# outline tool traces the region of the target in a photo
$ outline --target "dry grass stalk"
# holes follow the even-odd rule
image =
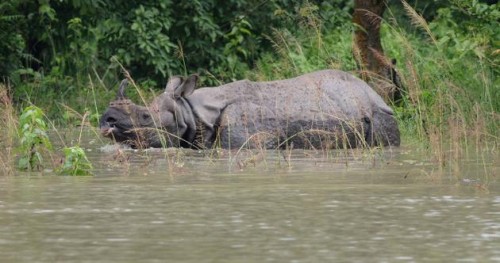
[[[411,7],[407,2],[403,0],[402,3],[407,14],[410,19],[412,24],[418,28],[420,28],[424,30],[436,46],[437,42],[432,32],[431,31],[429,26],[426,20],[420,15],[416,12],[416,10]]]
[[[2,114],[0,116],[0,120],[2,124],[6,124],[3,127],[7,128],[7,137],[12,138],[12,135],[15,135],[17,128],[18,121],[16,113],[12,101],[10,94],[10,87],[0,83],[0,110]],[[1,133],[4,134],[6,133]]]
[[[16,134],[18,123],[17,115],[13,106],[12,100],[10,94],[10,86],[0,83],[0,124],[2,127],[0,134],[0,147],[4,149],[3,151],[0,151],[0,167],[3,171],[3,175],[14,175],[14,160],[13,156],[14,140],[17,136]]]

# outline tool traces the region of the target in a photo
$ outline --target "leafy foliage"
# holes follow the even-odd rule
[[[453,75],[460,74],[463,81],[461,85],[468,87],[467,92],[472,96],[492,106],[497,112],[500,111],[500,90],[496,87],[500,87],[500,81],[496,76],[500,75],[500,37],[500,31],[497,24],[491,22],[496,21],[500,21],[500,4],[493,5],[489,6],[478,1],[472,1],[454,0],[455,5],[448,8],[441,9],[438,13],[438,18],[430,24],[431,27],[439,39],[439,49],[445,54],[447,59],[453,66],[456,70]],[[453,17],[461,16],[463,19],[461,24],[455,23]],[[489,81],[484,85],[478,86],[477,84],[485,81]],[[470,63],[463,63],[467,61]]]
[[[499,86],[498,77],[498,38],[499,32],[496,25],[498,18],[498,4],[487,4],[476,1],[452,0],[449,5],[436,10],[434,19],[428,23],[418,12],[408,7],[406,20],[400,19],[402,23],[407,23],[408,19],[412,21],[414,31],[402,30],[398,23],[388,24],[383,28],[385,49],[389,51],[390,56],[397,58],[400,71],[404,77],[406,86],[405,103],[396,108],[403,129],[414,138],[425,138],[425,140],[458,140],[446,133],[458,132],[465,136],[473,137],[480,141],[486,138],[498,140],[498,119],[500,90],[495,88]],[[455,17],[461,17],[458,22]]]
[[[85,151],[81,147],[77,146],[73,146],[71,147],[65,147],[63,150],[65,156],[65,160],[61,167],[58,169],[60,174],[65,174],[75,176],[83,176],[92,175],[91,171],[92,169],[92,165],[86,156]]]
[[[22,35],[16,24],[24,18],[12,11],[16,8],[9,2],[2,2],[0,5],[0,61],[0,78],[8,75],[22,66],[22,57],[27,56],[24,52],[25,43]]]
[[[20,144],[18,148],[20,155],[18,163],[18,168],[22,170],[37,170],[41,168],[43,163],[42,150],[52,150],[52,145],[47,134],[47,126],[44,120],[44,115],[41,109],[33,105],[32,105],[25,108],[20,117],[19,122],[20,128],[19,132],[20,138]]]
[[[306,2],[307,9],[289,0],[264,1],[260,0],[234,0],[221,2],[216,0],[170,1],[84,1],[78,0],[29,2],[12,0],[1,6],[9,6],[8,14],[20,18],[21,32],[28,36],[23,39],[29,53],[36,59],[24,64],[33,70],[43,69],[44,74],[60,77],[69,76],[77,79],[93,72],[92,68],[101,69],[108,69],[110,60],[113,56],[138,78],[152,78],[158,81],[163,80],[170,74],[176,74],[204,70],[214,73],[225,73],[227,69],[234,68],[226,78],[238,78],[251,62],[255,60],[262,51],[269,50],[271,44],[264,36],[272,34],[273,28],[284,27],[294,28],[295,21],[291,17],[300,12],[305,19],[309,9],[319,13],[329,26],[340,25],[349,19],[349,10],[352,6],[342,1],[316,1],[315,5]],[[15,40],[15,35],[7,33],[11,40]],[[6,28],[11,25],[7,23],[1,23]],[[241,63],[235,68],[237,61]]]

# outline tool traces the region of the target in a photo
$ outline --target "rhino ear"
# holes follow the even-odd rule
[[[128,81],[127,79],[123,79],[120,84],[118,92],[116,96],[116,100],[121,100],[126,99],[125,90],[125,89],[128,85]]]
[[[194,74],[189,76],[186,80],[184,80],[182,84],[175,89],[174,94],[174,98],[187,97],[193,93],[197,83],[198,79],[198,75]]]
[[[174,92],[184,81],[183,77],[179,76],[172,76],[169,80],[167,84],[165,89],[165,93],[171,93],[173,94]]]

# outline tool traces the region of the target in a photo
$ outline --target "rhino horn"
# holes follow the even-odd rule
[[[127,79],[123,79],[120,84],[118,92],[116,98],[118,100],[126,99],[125,90],[125,89],[128,85],[128,81]]]

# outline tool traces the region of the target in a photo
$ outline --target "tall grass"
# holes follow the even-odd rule
[[[417,29],[424,33],[424,37],[412,35],[402,30],[395,20],[393,24],[387,24],[386,31],[386,39],[391,39],[396,41],[387,41],[389,50],[397,48],[399,56],[404,63],[400,70],[402,74],[406,88],[405,102],[402,106],[397,108],[401,128],[408,137],[418,140],[431,149],[438,161],[444,165],[451,152],[456,157],[471,146],[477,150],[484,149],[497,150],[499,139],[498,135],[499,118],[497,106],[492,98],[498,95],[492,92],[496,79],[493,69],[495,65],[487,63],[484,57],[469,54],[458,61],[453,57],[461,54],[451,54],[447,50],[450,46],[434,35],[430,27],[422,17],[405,3],[405,9],[409,18]],[[468,41],[465,39],[457,39],[456,41]]]
[[[0,153],[0,169],[2,169],[4,175],[12,175],[14,172],[14,155],[14,141],[16,137],[17,123],[18,123],[15,108],[12,102],[10,88],[9,84],[5,85],[0,83],[0,126],[2,127],[0,130],[0,148],[4,149]]]
[[[456,54],[449,51],[443,40],[436,36],[427,22],[410,6],[405,3],[404,7],[408,18],[403,23],[412,23],[414,32],[408,32],[396,19],[389,10],[387,19],[383,20],[382,33],[383,45],[387,56],[398,59],[397,67],[405,88],[403,102],[397,105],[393,105],[403,137],[403,145],[430,151],[436,162],[444,166],[449,162],[457,160],[471,149],[497,151],[499,139],[499,122],[498,105],[494,102],[500,99],[493,88],[499,84],[492,68],[495,64],[490,63],[483,57],[470,54],[460,60],[455,59]],[[328,68],[340,69],[357,73],[355,63],[352,57],[352,32],[342,30],[325,32],[316,30],[318,24],[300,24],[303,28],[302,35],[292,35],[286,29],[278,30],[269,38],[274,44],[276,52],[266,54],[256,65],[256,69],[247,75],[251,78],[262,80],[280,79],[316,70]],[[457,39],[454,41],[470,41],[466,39]]]

